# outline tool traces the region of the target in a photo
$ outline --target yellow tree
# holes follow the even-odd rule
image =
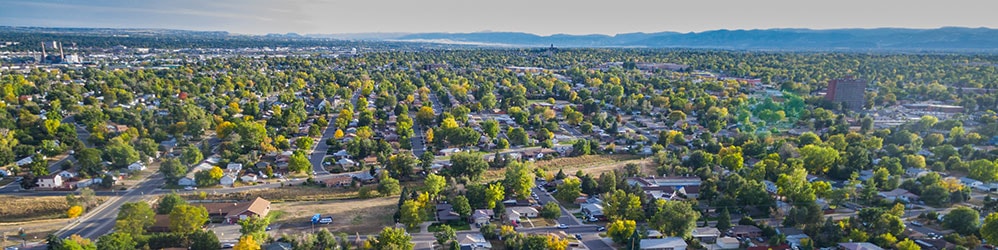
[[[224,172],[220,167],[216,166],[214,166],[210,171],[210,177],[215,180],[219,180],[220,179],[224,176]]]
[[[70,218],[75,218],[79,216],[83,213],[83,208],[80,206],[76,205],[69,208],[67,212],[67,217]]]
[[[235,250],[260,250],[261,248],[259,244],[255,242],[252,236],[253,235],[247,235],[243,237],[239,240],[239,242],[232,248]]]
[[[341,129],[337,129],[334,134],[334,138],[336,139],[340,139],[344,137],[344,133]]]
[[[434,138],[434,133],[432,128],[429,129],[428,128],[425,134],[426,141],[432,143]]]
[[[547,237],[546,246],[547,244],[547,249],[552,250],[566,250],[569,244],[568,240],[557,236],[549,234]]]

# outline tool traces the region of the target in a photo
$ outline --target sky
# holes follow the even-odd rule
[[[898,27],[903,28],[978,27],[998,28],[998,1],[991,0],[761,0],[434,0],[102,0],[0,0],[0,26],[131,28],[157,28],[232,32],[241,34],[296,33],[303,34],[465,32],[496,31],[526,32],[543,35],[558,34],[615,34],[637,32],[697,32],[721,29],[807,28],[818,29]]]

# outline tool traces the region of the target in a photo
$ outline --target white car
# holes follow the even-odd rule
[[[187,186],[189,187],[185,187],[184,189],[189,191],[194,190],[198,189],[197,188],[192,186]]]
[[[564,224],[560,224],[556,227],[559,229],[567,229],[568,227],[568,226]]]

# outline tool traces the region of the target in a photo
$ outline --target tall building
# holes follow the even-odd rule
[[[828,82],[828,90],[825,97],[827,100],[839,103],[843,103],[844,108],[856,111],[862,110],[865,104],[865,92],[867,85],[867,81],[862,79],[844,78],[846,79],[835,79]]]

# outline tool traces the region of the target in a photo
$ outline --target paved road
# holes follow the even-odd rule
[[[95,239],[105,234],[109,233],[114,226],[115,220],[119,209],[124,203],[141,201],[151,194],[165,182],[161,175],[157,173],[140,182],[137,186],[117,197],[113,197],[99,206],[95,208],[76,221],[71,223],[55,233],[61,237],[68,237],[74,234],[87,238]]]

